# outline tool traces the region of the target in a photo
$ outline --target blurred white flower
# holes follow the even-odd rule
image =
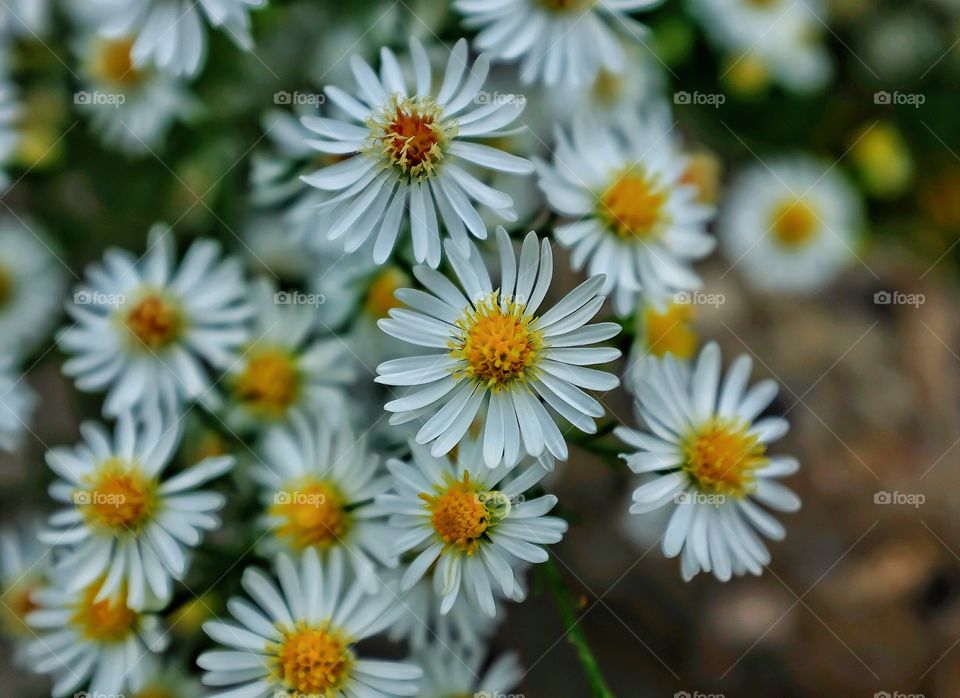
[[[28,429],[37,400],[36,396],[23,377],[14,370],[12,359],[0,356],[0,450],[14,453],[19,447],[25,433]]]
[[[451,642],[441,636],[427,646],[420,648],[410,658],[424,669],[419,692],[419,698],[448,698],[452,696],[472,696],[476,698],[492,698],[511,695],[525,674],[516,653],[503,654],[484,669],[487,652],[482,645]]]
[[[86,282],[75,288],[73,303],[66,307],[76,323],[62,330],[57,340],[65,353],[75,355],[64,364],[63,371],[76,379],[77,388],[87,392],[108,391],[103,412],[110,417],[132,409],[143,412],[158,406],[171,414],[177,413],[185,400],[210,399],[211,383],[203,361],[221,370],[234,364],[237,348],[249,339],[248,321],[253,310],[246,302],[247,288],[237,259],[219,259],[220,244],[211,240],[195,241],[178,267],[175,263],[174,236],[166,226],[156,224],[149,235],[147,251],[139,260],[125,250],[107,250],[102,264],[93,264],[87,271]]]
[[[52,561],[49,547],[41,544],[36,535],[43,522],[28,516],[25,521],[21,525],[6,527],[0,530],[0,603],[0,629],[16,643],[14,662],[26,668],[31,668],[25,657],[25,641],[34,636],[26,622],[26,617],[37,607],[32,594],[48,582],[47,574]]]
[[[828,283],[854,259],[858,235],[863,224],[862,205],[858,195],[838,170],[829,163],[810,158],[778,159],[753,166],[738,176],[729,188],[718,225],[718,233],[728,260],[753,285],[761,290],[789,293],[807,293],[817,291]]]
[[[257,605],[236,597],[226,604],[236,622],[208,621],[203,628],[214,641],[229,649],[204,652],[196,662],[207,672],[202,679],[207,687],[233,687],[208,694],[212,698],[230,698],[238,696],[320,696],[342,698],[357,696],[418,696],[417,681],[423,672],[412,664],[360,658],[354,644],[387,628],[400,609],[395,596],[387,589],[370,596],[345,573],[340,556],[331,557],[329,565],[321,565],[316,549],[308,548],[299,560],[299,568],[285,553],[277,557],[276,565],[280,588],[258,569],[248,568],[243,575],[241,584]]]
[[[50,487],[51,498],[66,506],[49,516],[50,529],[40,532],[40,540],[63,551],[53,570],[68,592],[75,592],[100,579],[96,602],[118,593],[131,609],[144,609],[152,597],[165,604],[172,596],[172,581],[182,579],[188,568],[188,551],[200,544],[202,532],[219,528],[220,522],[216,514],[226,501],[222,494],[196,488],[228,471],[234,464],[233,456],[210,457],[164,480],[162,476],[180,442],[180,426],[168,424],[156,414],[140,423],[128,412],[119,416],[112,438],[103,426],[89,421],[80,426],[84,441],[75,448],[56,447],[47,453],[46,462],[60,479]]]
[[[637,412],[649,431],[643,432],[619,426],[616,436],[638,451],[621,456],[635,473],[657,475],[634,492],[631,513],[643,514],[668,506],[674,507],[663,537],[663,551],[667,557],[681,556],[683,579],[689,580],[700,571],[711,572],[721,581],[749,572],[758,576],[771,557],[758,533],[778,541],[786,535],[783,526],[758,504],[783,512],[794,512],[801,506],[797,495],[776,481],[797,471],[799,462],[791,457],[767,455],[767,446],[788,432],[788,421],[779,417],[759,418],[779,390],[773,380],[766,380],[746,391],[752,362],[745,354],[735,361],[721,386],[721,358],[718,346],[712,342],[703,349],[693,369],[671,357],[646,359],[653,365],[644,370],[637,394]]]

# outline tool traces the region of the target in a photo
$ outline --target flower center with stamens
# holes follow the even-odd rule
[[[543,335],[532,326],[535,320],[532,316],[524,314],[524,305],[511,301],[505,304],[499,302],[499,293],[495,292],[477,302],[457,324],[463,336],[451,342],[451,356],[466,362],[465,373],[496,392],[509,387],[513,382],[526,380],[534,369],[543,345]]]
[[[2,308],[12,299],[14,283],[10,274],[2,267],[0,267],[0,308]]]
[[[499,505],[500,498],[496,492],[481,492],[478,484],[473,482],[465,470],[460,481],[448,477],[447,487],[439,486],[435,488],[434,494],[421,493],[418,497],[425,502],[424,507],[431,512],[431,523],[436,533],[446,544],[468,555],[472,555],[480,543],[481,538],[502,514],[503,510]]]
[[[647,241],[657,235],[667,221],[665,207],[667,199],[667,192],[660,188],[656,179],[649,176],[641,166],[627,168],[618,174],[601,198],[599,214],[609,228],[622,238],[634,238]]]
[[[150,294],[138,301],[124,318],[124,324],[132,336],[134,345],[141,348],[152,350],[164,348],[174,342],[180,335],[183,325],[181,313],[178,307],[158,294]]]
[[[660,357],[671,354],[681,359],[689,359],[695,354],[698,342],[696,333],[691,329],[692,305],[671,303],[661,314],[654,306],[647,306],[643,312],[643,322],[646,338],[646,350],[649,354]]]
[[[812,207],[801,199],[787,201],[775,207],[771,215],[772,224],[771,231],[775,239],[783,246],[793,248],[800,247],[809,242],[816,236],[819,227],[816,213]]]
[[[138,468],[129,466],[118,459],[104,462],[95,474],[88,489],[75,494],[74,499],[83,509],[83,513],[91,523],[117,532],[136,531],[149,520],[156,507],[156,483],[145,476]]]
[[[396,290],[409,286],[409,277],[396,267],[387,267],[374,278],[369,287],[364,302],[364,310],[371,316],[377,319],[387,318],[391,309],[397,308],[403,305],[395,296]]]
[[[97,643],[116,643],[125,641],[134,630],[137,622],[137,614],[126,606],[126,591],[122,587],[116,594],[101,601],[95,601],[102,585],[102,580],[92,584],[85,589],[79,602],[75,605],[71,623],[77,626],[82,636]]]
[[[596,4],[597,0],[538,0],[541,6],[551,11],[559,13],[568,13],[584,11],[592,7]]]
[[[341,693],[336,690],[349,675],[354,658],[347,641],[339,632],[326,628],[299,627],[295,631],[287,633],[276,650],[277,672],[281,681],[294,692],[295,698],[330,698]]]
[[[143,78],[143,74],[134,66],[132,58],[133,39],[125,38],[101,39],[96,47],[91,71],[94,78],[112,85],[124,87],[130,87],[140,82]]]
[[[444,158],[449,142],[457,134],[457,123],[452,120],[444,120],[442,107],[431,97],[402,98],[394,95],[379,117],[372,117],[368,124],[371,129],[367,151],[379,154],[390,166],[412,179],[423,179],[434,175],[437,167]]]
[[[234,380],[234,393],[237,400],[264,417],[277,418],[284,416],[297,399],[300,391],[300,375],[294,358],[285,350],[274,348],[253,351],[244,369]]]
[[[337,543],[345,533],[349,524],[349,516],[345,510],[343,498],[334,486],[323,482],[309,481],[294,485],[274,495],[274,503],[270,509],[270,514],[283,520],[276,530],[278,536],[287,540],[292,547],[298,550],[313,546],[325,549]]]
[[[752,492],[755,487],[755,471],[766,463],[765,446],[757,436],[748,433],[748,426],[737,421],[714,418],[686,439],[683,450],[685,458],[684,469],[702,492],[727,495],[739,498]]]

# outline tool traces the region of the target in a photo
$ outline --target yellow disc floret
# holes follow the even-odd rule
[[[807,203],[801,199],[791,199],[776,206],[771,215],[771,232],[774,237],[782,246],[794,248],[801,247],[815,237],[819,228],[817,215],[814,209]]]
[[[349,524],[349,517],[344,506],[344,500],[335,487],[327,483],[312,481],[305,481],[291,486],[286,490],[276,493],[270,514],[283,520],[276,530],[278,536],[287,540],[292,547],[299,550],[313,546],[326,548],[337,543],[345,533]]]
[[[80,599],[74,607],[71,622],[86,639],[99,643],[119,643],[125,641],[135,629],[138,615],[125,604],[126,592],[123,588],[115,596],[99,601],[95,600],[102,586],[102,580],[89,586],[84,590]]]
[[[424,501],[424,506],[431,514],[431,524],[440,539],[450,547],[468,555],[472,555],[480,543],[481,539],[498,518],[502,518],[509,509],[502,506],[501,500],[506,498],[497,492],[483,492],[465,470],[460,481],[449,476],[445,485],[436,487],[433,494],[422,493],[418,496]]]
[[[132,59],[133,38],[115,38],[113,39],[101,39],[95,49],[91,71],[94,78],[115,86],[130,87],[140,82],[144,76],[135,66]]]
[[[180,309],[176,305],[159,294],[151,293],[140,299],[125,316],[124,323],[132,338],[134,346],[150,350],[161,349],[173,343],[180,335],[183,325]]]
[[[295,358],[285,350],[271,347],[251,350],[245,369],[234,380],[233,386],[236,399],[262,416],[277,418],[284,416],[297,399],[300,391],[300,377]]]
[[[755,490],[755,471],[766,463],[765,446],[757,436],[748,433],[748,426],[738,421],[714,418],[690,435],[684,442],[685,470],[700,490],[710,494],[720,494],[740,498]]]
[[[349,674],[354,658],[347,639],[339,632],[328,627],[314,627],[300,626],[294,631],[287,633],[275,649],[277,666],[276,671],[280,680],[292,691],[291,698],[331,698],[342,694],[339,689]]]
[[[379,117],[372,117],[368,123],[371,133],[365,150],[378,155],[402,174],[414,179],[422,179],[432,176],[443,159],[449,142],[457,133],[456,121],[443,119],[443,108],[431,97],[401,98],[395,95]]]
[[[605,221],[607,227],[621,237],[649,240],[655,237],[663,228],[668,221],[665,206],[667,199],[667,193],[659,184],[656,178],[648,175],[642,167],[634,166],[626,169],[615,176],[612,183],[602,195],[598,212],[601,219]]]
[[[91,476],[87,490],[75,494],[75,501],[81,506],[88,521],[95,525],[120,533],[126,531],[135,532],[150,519],[156,508],[157,498],[157,485],[155,481],[145,476],[137,466],[128,464],[118,459],[113,459],[100,465],[95,474]]]
[[[398,268],[390,266],[382,270],[370,283],[363,306],[367,314],[377,319],[387,318],[390,310],[404,305],[394,296],[397,290],[409,286],[410,281],[407,275]]]
[[[467,375],[481,382],[494,391],[505,389],[515,382],[528,379],[535,367],[543,347],[543,335],[534,327],[535,318],[524,314],[524,306],[515,302],[501,303],[497,292],[477,302],[458,323],[462,335],[450,343],[452,356],[465,362],[465,371]]]
[[[698,337],[691,327],[691,321],[693,313],[693,305],[672,303],[662,312],[652,305],[644,307],[642,319],[645,341],[645,351],[652,356],[662,357],[670,354],[681,359],[689,359],[695,354],[698,344]]]

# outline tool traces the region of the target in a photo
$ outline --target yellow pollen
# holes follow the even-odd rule
[[[126,38],[101,40],[96,50],[92,70],[94,77],[100,80],[117,86],[130,87],[140,82],[144,75],[134,67],[131,54],[134,41]]]
[[[262,416],[276,418],[284,416],[297,399],[300,391],[300,377],[295,360],[288,352],[273,347],[252,352],[245,368],[234,380],[234,392],[237,400]]]
[[[526,380],[534,368],[543,344],[542,334],[532,326],[536,319],[523,313],[524,306],[511,301],[502,309],[497,292],[475,304],[475,308],[467,311],[466,317],[457,322],[463,336],[450,344],[452,356],[466,362],[466,373],[492,390],[498,391],[508,387],[514,382]]]
[[[495,514],[485,503],[477,487],[471,480],[468,474],[465,470],[461,480],[457,481],[450,478],[446,487],[437,487],[434,494],[420,493],[419,498],[424,501],[424,507],[432,513],[431,522],[434,529],[440,538],[450,546],[468,555],[472,555],[480,543],[481,538],[494,522]]]
[[[421,179],[432,176],[445,155],[447,144],[457,131],[456,121],[443,121],[443,110],[432,97],[402,98],[395,96],[380,118],[372,118],[368,123],[371,129],[370,140],[366,150],[380,153],[387,163],[412,179]]]
[[[142,298],[129,312],[123,321],[133,338],[135,346],[154,350],[166,347],[178,338],[182,326],[182,320],[179,308],[155,293]]]
[[[646,349],[649,354],[659,357],[671,354],[681,359],[691,358],[697,350],[698,338],[690,325],[693,313],[692,305],[671,303],[662,313],[652,306],[647,306],[643,312],[643,322],[646,339]]]
[[[88,639],[101,643],[122,643],[134,630],[138,615],[129,608],[123,600],[126,596],[126,590],[122,588],[115,597],[109,597],[101,601],[94,601],[102,585],[102,579],[87,587],[78,603],[74,607],[71,623],[79,628],[82,635]]]
[[[87,490],[75,493],[75,500],[83,509],[84,514],[90,522],[119,533],[126,531],[135,532],[151,518],[156,506],[156,483],[148,479],[135,467],[131,467],[117,458],[101,465]]]
[[[14,283],[9,273],[0,266],[0,309],[12,299]]]
[[[280,680],[293,691],[292,698],[333,698],[341,695],[339,688],[349,674],[354,657],[345,638],[338,632],[325,628],[299,627],[292,632],[286,634],[282,642],[276,649],[277,670]]]
[[[755,486],[755,470],[766,463],[765,448],[756,435],[749,435],[747,425],[731,420],[715,418],[688,437],[684,446],[685,464],[684,468],[701,491],[712,494],[722,494],[739,498],[753,491]]]
[[[818,220],[814,209],[802,200],[798,199],[784,202],[776,207],[772,213],[771,231],[775,239],[783,246],[794,248],[799,247],[810,241],[816,235],[818,228]]]
[[[344,535],[349,524],[349,515],[344,509],[343,498],[332,485],[320,482],[303,482],[275,495],[275,502],[270,509],[270,514],[284,520],[275,530],[278,536],[287,540],[292,547],[298,550],[313,546],[325,549],[337,543]]]
[[[401,307],[403,304],[395,298],[394,294],[399,289],[409,285],[409,277],[396,267],[387,267],[374,278],[368,289],[364,304],[364,309],[367,314],[377,319],[388,318],[389,311],[394,308]]]
[[[641,167],[630,167],[618,174],[613,182],[602,196],[599,214],[609,228],[621,237],[648,240],[655,236],[666,222],[665,204],[667,199],[667,193],[659,187],[656,179],[648,177]]]

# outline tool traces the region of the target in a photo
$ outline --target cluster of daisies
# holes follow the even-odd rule
[[[73,282],[56,346],[77,389],[102,400],[102,415],[81,425],[79,443],[47,450],[53,513],[0,538],[1,591],[24,665],[53,677],[53,695],[218,696],[222,698],[499,695],[516,688],[524,672],[512,653],[489,661],[486,645],[509,605],[526,598],[530,574],[568,530],[544,481],[570,455],[569,436],[598,433],[606,395],[622,384],[634,395],[639,428],[616,427],[622,458],[638,478],[631,513],[664,512],[663,553],[679,557],[682,576],[760,574],[771,558],[764,541],[786,534],[773,512],[794,512],[800,500],[779,481],[798,470],[797,460],[768,450],[789,429],[785,419],[769,415],[778,387],[769,380],[750,385],[751,360],[742,355],[724,372],[718,346],[699,347],[690,319],[704,283],[693,267],[715,249],[712,223],[731,262],[759,290],[811,293],[826,284],[853,254],[860,217],[856,197],[835,169],[803,156],[770,160],[739,173],[719,208],[717,160],[684,139],[640,45],[647,30],[632,15],[653,5],[649,0],[456,0],[449,4],[472,36],[448,47],[414,38],[401,50],[369,45],[362,32],[323,93],[322,107],[274,109],[264,115],[265,142],[251,155],[250,218],[235,255],[206,238],[178,250],[172,229],[157,223],[135,251],[110,249]],[[266,0],[95,0],[68,6],[85,30],[80,68],[92,94],[124,94],[126,100],[109,117],[92,96],[93,122],[106,139],[139,148],[161,141],[172,114],[188,104],[183,84],[202,70],[212,28],[250,50],[249,14]],[[40,356],[71,271],[34,223],[13,216],[0,221],[0,450],[17,450],[37,402],[22,374]],[[209,648],[197,657],[203,686],[165,653],[179,618],[169,613],[175,595],[188,593],[203,607]],[[195,582],[194,564],[226,540],[240,541],[243,566],[222,571],[241,579],[242,592],[216,614]],[[745,2],[744,20],[708,14],[726,2],[696,2],[733,52],[765,18],[789,34],[807,5]],[[368,658],[358,643],[381,633],[409,651],[404,661]],[[786,53],[800,37],[770,36],[771,61],[801,69]],[[32,26],[16,3],[8,9],[28,33],[42,32],[43,11]],[[626,325],[636,338],[624,366],[616,341]],[[257,513],[248,519],[232,500],[246,498]],[[564,294],[560,268],[578,281]],[[551,235],[526,232],[537,220]]]

